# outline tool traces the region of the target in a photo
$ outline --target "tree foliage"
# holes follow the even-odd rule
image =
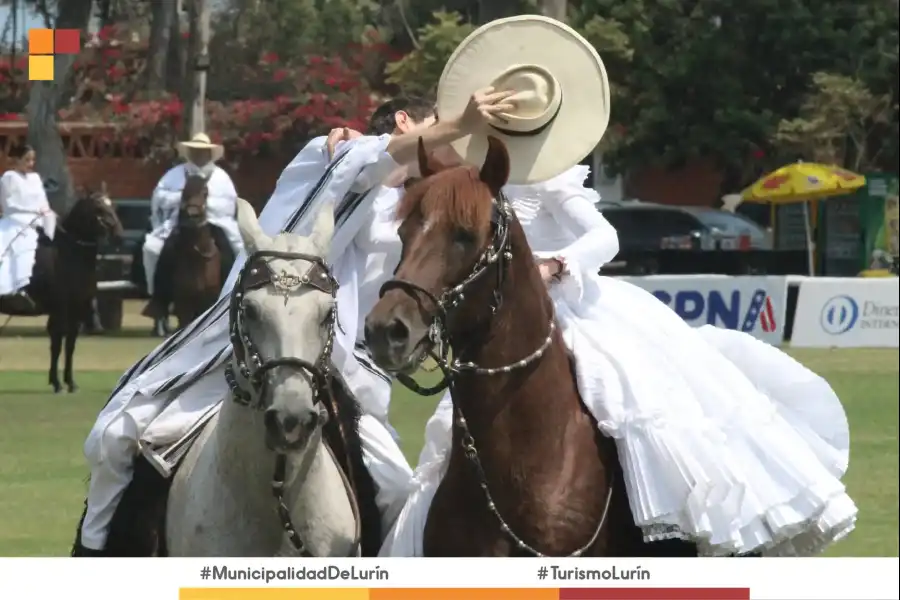
[[[397,85],[405,94],[427,96],[435,94],[438,82],[446,61],[462,40],[474,30],[474,25],[463,22],[460,14],[439,11],[434,14],[434,21],[424,25],[417,32],[417,48],[397,61],[387,65],[388,83]]]
[[[714,158],[726,172],[746,173],[801,156],[813,159],[830,158],[849,167],[894,169],[898,163],[898,3],[882,0],[568,0],[568,23],[580,31],[602,56],[611,80],[613,111],[610,130],[604,141],[604,157],[614,169],[627,170],[647,165],[677,165],[695,157]],[[261,146],[315,132],[342,118],[359,124],[381,96],[398,92],[433,94],[447,58],[459,42],[481,21],[511,14],[560,9],[560,1],[521,0],[226,0],[215,15],[210,49],[213,60],[208,82],[211,122],[222,124],[223,138],[263,139]],[[172,80],[184,71],[184,15],[175,15],[167,41],[148,47],[151,30],[159,40],[162,25],[150,26],[162,12],[145,3],[105,0],[104,23],[123,23],[74,65],[77,83],[60,107],[69,118],[135,119],[132,130],[157,131],[143,115],[168,112],[181,88]],[[0,56],[0,119],[23,112],[29,88],[20,56],[17,65]],[[280,110],[295,116],[289,128]],[[298,122],[295,113],[311,108],[311,112]],[[255,115],[242,124],[240,114]]]
[[[892,105],[892,98],[888,94],[874,95],[860,79],[820,72],[813,75],[814,89],[809,93],[796,118],[783,120],[779,123],[775,138],[779,141],[784,152],[795,152],[799,158],[830,164],[844,165],[856,171],[867,171],[875,168],[874,159],[885,149],[887,140],[874,140],[873,135],[880,127],[889,123],[891,110],[896,111],[896,104]]]

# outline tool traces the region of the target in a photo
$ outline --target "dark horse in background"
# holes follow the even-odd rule
[[[73,356],[77,340],[83,324],[90,314],[91,304],[97,294],[97,262],[99,244],[109,236],[118,237],[122,236],[122,227],[104,182],[98,190],[79,190],[79,199],[57,226],[53,241],[40,232],[32,278],[25,291],[35,304],[24,307],[15,296],[0,297],[0,312],[16,316],[48,315],[47,330],[50,336],[50,357],[49,382],[57,393],[63,389],[58,377],[58,360],[65,339],[64,381],[70,393],[78,390],[73,375]]]
[[[167,239],[163,247],[154,276],[154,293],[143,314],[158,321],[167,322],[170,311],[177,319],[179,328],[183,328],[215,303],[236,258],[224,230],[207,221],[207,207],[208,191],[206,178],[198,175],[190,175],[186,180],[182,193],[177,225]]]
[[[503,144],[493,137],[482,169],[464,166],[448,168],[435,162],[420,144],[419,161],[423,179],[408,189],[398,211],[403,254],[393,279],[382,287],[382,298],[366,318],[366,342],[376,362],[419,393],[430,393],[409,378],[429,353],[436,357],[450,386],[453,405],[452,445],[447,469],[430,507],[423,538],[425,556],[696,556],[696,546],[676,540],[646,544],[633,519],[614,441],[599,432],[597,423],[579,396],[571,358],[555,321],[554,308],[522,228],[501,192],[509,175],[509,156]]]

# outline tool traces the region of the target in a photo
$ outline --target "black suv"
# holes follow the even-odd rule
[[[616,259],[601,271],[605,274],[638,275],[691,273],[717,273],[740,274],[758,269],[756,255],[767,249],[764,229],[742,217],[705,207],[686,207],[633,201],[611,202],[600,201],[596,207],[616,230],[618,234],[620,249]],[[713,217],[732,225],[729,230],[723,230]]]
[[[145,235],[150,229],[150,219],[151,205],[148,199],[113,199],[118,217],[123,227],[123,237],[118,240],[109,240],[99,248],[98,273],[99,281],[103,282],[124,281],[131,282],[133,260],[141,246]],[[134,295],[134,292],[125,291],[127,295]]]

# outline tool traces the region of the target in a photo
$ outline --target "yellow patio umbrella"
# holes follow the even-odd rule
[[[775,207],[782,204],[803,203],[804,219],[810,276],[814,274],[814,250],[807,202],[850,193],[865,186],[866,180],[864,176],[836,166],[813,163],[798,162],[780,168],[764,176],[741,192],[741,199],[746,202],[770,203],[772,211],[772,224],[774,228]]]

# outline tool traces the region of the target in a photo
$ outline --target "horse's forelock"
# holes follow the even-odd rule
[[[418,209],[424,219],[433,224],[455,226],[474,231],[485,229],[489,226],[492,210],[492,196],[488,186],[479,178],[479,172],[475,167],[459,166],[447,169],[421,180],[407,190],[397,210],[397,218],[402,221]]]
[[[200,195],[207,186],[207,179],[198,175],[191,175],[186,180],[182,192],[182,200],[192,199]]]

